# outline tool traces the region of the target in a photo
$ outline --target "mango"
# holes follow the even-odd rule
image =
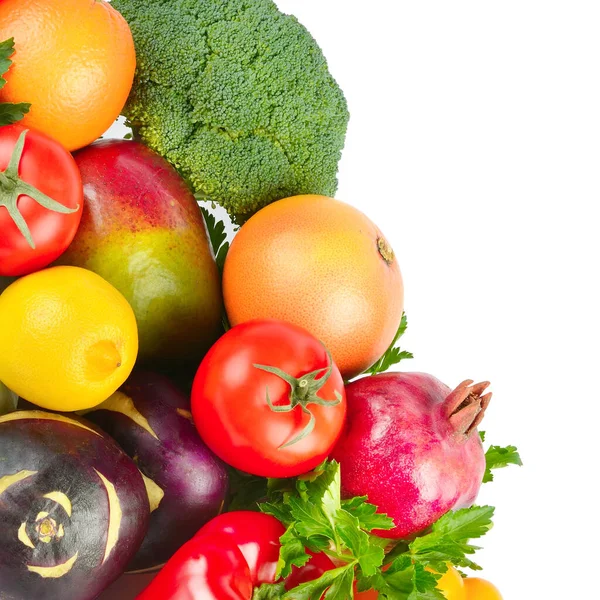
[[[78,266],[92,270],[107,280],[123,294],[132,306],[138,323],[140,348],[139,361],[147,364],[177,367],[183,364],[198,363],[221,332],[222,301],[220,277],[209,242],[203,217],[195,198],[178,173],[162,158],[138,142],[123,140],[101,140],[76,153],[75,158],[81,172],[84,188],[85,206],[80,227],[73,243],[57,263]]]

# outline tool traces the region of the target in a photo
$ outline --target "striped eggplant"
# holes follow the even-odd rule
[[[105,434],[84,420],[41,411],[18,411],[0,417],[0,598],[8,600],[93,600],[122,573],[142,542],[147,529],[149,517],[149,503],[143,479],[134,462]]]

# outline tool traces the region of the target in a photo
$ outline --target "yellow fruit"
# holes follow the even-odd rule
[[[466,593],[464,587],[464,582],[463,578],[457,570],[450,565],[448,569],[437,582],[437,588],[440,590],[447,600],[466,600]]]
[[[464,582],[466,594],[466,600],[502,600],[502,597],[498,589],[492,584],[484,579],[476,578],[466,578]]]
[[[104,401],[122,385],[132,371],[138,353],[138,332],[133,310],[123,296],[111,285],[95,273],[81,268],[60,266],[33,273],[14,282],[0,296],[0,380],[24,399],[44,408],[61,411],[72,411],[90,408]]]

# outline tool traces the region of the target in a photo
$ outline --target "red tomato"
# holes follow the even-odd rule
[[[137,596],[137,600],[250,600],[253,589],[249,568],[239,549],[227,536],[207,535],[193,538],[178,550],[141,594]]]
[[[346,401],[342,377],[324,346],[306,330],[284,322],[273,320],[255,320],[234,327],[218,340],[203,360],[196,375],[192,392],[192,408],[196,427],[207,445],[228,464],[245,472],[266,477],[291,477],[305,473],[318,466],[328,455],[339,437],[346,414]]]
[[[211,535],[227,535],[233,543],[237,545],[249,565],[253,585],[258,586],[264,583],[274,583],[281,544],[279,539],[285,532],[284,526],[273,516],[261,513],[249,511],[233,511],[235,512],[224,513],[214,518],[200,529],[196,536]]]
[[[0,233],[0,276],[19,276],[30,273],[45,267],[60,256],[73,240],[81,219],[83,204],[83,189],[79,170],[72,156],[60,143],[40,132],[16,124],[0,127]]]

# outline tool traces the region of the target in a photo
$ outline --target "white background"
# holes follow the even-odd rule
[[[498,585],[506,600],[600,599],[595,577],[597,521],[597,458],[599,329],[598,259],[600,255],[597,209],[600,196],[600,3],[577,1],[403,1],[279,0],[280,9],[297,15],[321,44],[335,77],[345,91],[352,116],[340,174],[339,198],[355,205],[381,226],[397,252],[404,275],[409,329],[403,345],[417,356],[403,368],[431,372],[452,387],[466,378],[491,380],[494,397],[483,425],[490,443],[518,445],[526,466],[499,471],[495,482],[484,486],[479,501],[497,506],[495,524],[478,556],[486,577]]]

